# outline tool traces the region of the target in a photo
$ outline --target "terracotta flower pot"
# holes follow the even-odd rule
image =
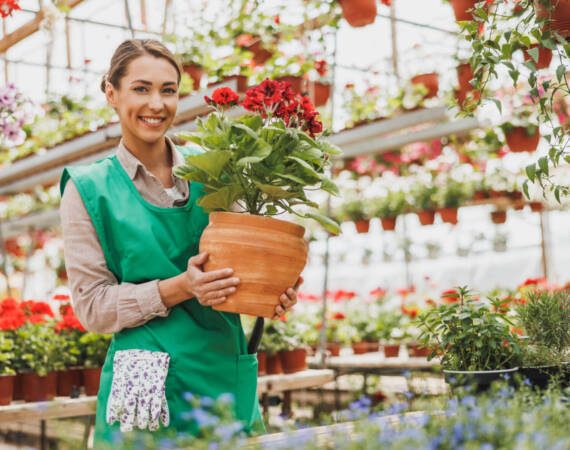
[[[430,225],[434,223],[435,217],[435,211],[431,210],[423,210],[421,211],[417,211],[416,213],[418,216],[419,220],[422,225]]]
[[[368,220],[356,220],[358,221],[354,221],[354,222],[357,232],[361,234],[370,232],[369,231],[370,221]]]
[[[376,340],[372,341],[368,341],[368,340],[364,342],[366,342],[368,346],[368,351],[371,352],[378,352],[380,347],[380,345],[378,341]]]
[[[540,140],[540,135],[538,127],[533,135],[528,135],[525,127],[519,126],[505,133],[506,141],[509,148],[512,152],[534,152],[536,149]]]
[[[383,347],[384,356],[387,358],[392,357],[398,357],[399,355],[400,349],[400,345],[398,344],[384,344]]]
[[[288,76],[279,77],[274,80],[281,82],[287,82],[291,83],[291,89],[296,93],[301,94],[307,90],[305,80],[303,77],[298,76],[294,76],[286,75]]]
[[[387,231],[391,231],[395,230],[396,224],[396,217],[392,217],[394,218],[381,218],[381,221],[383,229]]]
[[[514,201],[519,201],[523,199],[523,193],[519,191],[511,191],[513,192],[508,192],[508,196]]]
[[[473,20],[472,12],[468,12],[468,10],[474,8],[475,4],[480,0],[450,0],[451,5],[453,8],[456,20],[457,21],[468,21]]]
[[[268,375],[279,374],[283,373],[282,365],[281,364],[281,360],[278,354],[274,354],[270,355],[268,353],[266,361],[266,374]]]
[[[473,200],[477,201],[486,199],[488,196],[486,192],[484,191],[475,191],[473,195]]]
[[[296,350],[284,351],[279,352],[279,355],[283,372],[287,374],[302,371],[307,369],[307,364],[306,360],[307,352],[305,349],[294,349]]]
[[[214,310],[246,314],[271,318],[282,294],[295,284],[306,263],[308,246],[303,239],[305,229],[300,225],[272,218],[247,214],[215,212],[209,215],[209,225],[205,228],[200,241],[200,252],[209,252],[209,258],[204,266],[205,272],[229,267],[234,270],[234,275],[240,279],[240,283],[235,293],[229,296],[226,301],[213,307]]]
[[[418,343],[411,343],[407,345],[408,351],[410,357],[427,357],[430,353],[430,349],[427,347],[423,347],[423,345]]]
[[[537,44],[532,44],[529,49],[537,48],[539,49],[538,60],[539,61],[535,61],[528,52],[525,48],[523,51],[524,56],[524,60],[527,61],[531,60],[534,62],[536,69],[544,69],[549,67],[552,59],[553,54],[551,50],[545,47],[540,46]]]
[[[412,77],[411,82],[414,84],[423,84],[428,90],[427,95],[426,93],[425,98],[432,98],[437,96],[439,88],[438,73],[430,73],[426,74],[420,74]]]
[[[477,102],[478,102],[481,96],[481,92],[479,90],[475,90],[471,85],[470,87],[465,89],[461,88],[455,91],[455,96],[462,110],[466,108],[464,107]]]
[[[57,380],[56,372],[53,372],[45,376],[40,376],[35,373],[23,373],[22,376],[24,396],[24,401],[29,402],[46,401],[51,400],[55,397],[54,386],[54,380]]]
[[[338,0],[342,9],[342,14],[346,21],[353,27],[360,27],[368,25],[374,22],[377,14],[376,0]]]
[[[267,49],[263,45],[263,43],[259,37],[254,37],[255,39],[253,43],[243,48],[253,53],[253,60],[256,65],[262,65],[273,56],[273,52]]]
[[[507,192],[503,190],[497,190],[491,189],[489,192],[490,199],[491,198],[502,198],[506,196]]]
[[[266,374],[267,360],[267,353],[264,351],[257,353],[258,367],[258,376],[261,376]]]
[[[474,76],[469,62],[460,64],[456,68],[457,76],[459,84],[459,90],[463,91],[468,92],[474,89],[470,82]]]
[[[314,106],[318,107],[320,106],[324,106],[327,102],[330,97],[331,89],[331,85],[327,83],[323,83],[319,81],[315,81],[310,84],[310,91]]]
[[[438,212],[443,222],[448,223],[454,224],[454,225],[458,223],[457,215],[458,209],[456,208],[439,208]]]
[[[17,401],[18,400],[23,400],[24,398],[23,381],[23,374],[21,373],[17,373],[14,382],[13,400]]]
[[[339,343],[334,343],[330,342],[326,344],[326,350],[330,352],[331,354],[331,356],[339,356],[341,347],[341,344]]]
[[[81,385],[81,369],[69,369],[69,370],[57,372],[57,396],[65,396],[67,397],[71,395],[73,391],[73,386],[75,386],[78,392]]]
[[[201,79],[205,73],[205,69],[201,66],[194,64],[189,64],[187,65],[183,65],[183,71],[188,74],[193,81],[193,90],[199,90],[200,86]]]
[[[550,5],[556,5],[550,13],[549,8],[545,5],[541,4],[539,0],[535,0],[535,9],[537,18],[550,18],[550,22],[546,26],[546,28],[557,32],[562,36],[567,38],[570,37],[570,0],[550,0]]]
[[[542,203],[540,202],[529,202],[529,206],[530,206],[532,212],[539,212],[543,211],[544,208]]]
[[[506,222],[506,211],[496,210],[498,211],[492,211],[491,214],[491,219],[493,223],[497,224],[501,224]]]
[[[93,368],[89,369],[82,369],[82,375],[85,388],[85,394],[89,396],[97,395],[99,388],[101,372],[101,368]]]
[[[359,341],[361,342],[354,342],[351,344],[353,351],[354,354],[364,354],[369,352],[369,346],[368,342],[364,341]]]
[[[14,381],[16,377],[15,375],[0,375],[0,406],[9,405],[13,399]]]
[[[221,82],[226,82],[232,80],[237,80],[237,87],[236,92],[239,93],[245,93],[248,89],[248,77],[243,75],[233,75],[225,77],[221,80]],[[214,83],[211,83],[207,86],[214,86],[220,83],[220,81]]]

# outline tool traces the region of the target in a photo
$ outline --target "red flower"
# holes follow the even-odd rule
[[[337,320],[343,320],[347,317],[341,312],[335,312],[337,313],[333,314],[332,319]]]
[[[58,294],[53,296],[53,300],[60,301],[70,301],[70,296],[68,295],[62,294]]]
[[[27,318],[28,322],[33,323],[31,324],[45,323],[46,321],[44,315],[40,314],[34,314],[36,315],[32,315]]]
[[[431,299],[427,299],[426,301],[426,305],[427,304],[433,307],[436,307],[437,305],[435,301]]]
[[[76,330],[84,332],[86,331],[78,319],[75,315],[72,308],[68,308],[63,316],[61,321],[56,324],[56,330],[60,331],[65,330],[69,331]]]
[[[378,404],[382,402],[387,399],[387,396],[381,391],[377,391],[377,392],[373,394],[371,399],[372,399],[373,404]]]
[[[459,301],[459,295],[457,291],[453,289],[445,291],[441,294],[441,296],[444,302],[449,303],[454,303]]]
[[[327,64],[326,60],[320,60],[315,62],[315,70],[322,76],[326,75],[327,71]]]
[[[15,311],[20,310],[20,306],[19,302],[14,299],[10,297],[7,297],[0,302],[0,312],[2,316],[11,312]]]
[[[383,4],[387,6],[391,6],[391,0],[381,0],[381,4]]]
[[[0,3],[0,15],[1,15],[3,19],[11,15],[11,13],[15,10],[19,10],[21,9],[18,3],[18,0],[1,0]]]
[[[378,298],[382,298],[386,296],[387,291],[379,287],[371,291],[370,292],[369,294]]]
[[[0,318],[0,330],[4,331],[17,329],[25,323],[25,317],[20,313],[14,313],[12,314],[2,315]]]
[[[240,34],[236,39],[236,44],[241,47],[247,47],[253,44],[256,40],[251,34]]]
[[[407,315],[413,319],[414,318],[416,318],[419,312],[418,308],[414,307],[410,308],[403,306],[401,308],[402,313]]]
[[[280,24],[280,16],[278,15],[277,14],[274,18],[274,22],[277,24]]]
[[[31,306],[31,307],[30,311],[32,315],[47,315],[54,318],[54,314],[51,308],[47,303],[43,302],[34,302]]]
[[[349,83],[345,85],[345,88],[348,89],[354,88],[355,85],[353,83]]]
[[[227,108],[236,105],[240,97],[230,88],[226,87],[216,89],[213,93],[212,98],[210,98],[207,96],[204,97],[205,102],[213,106],[221,108]]]

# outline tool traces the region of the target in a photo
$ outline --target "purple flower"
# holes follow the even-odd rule
[[[16,146],[23,144],[26,138],[26,134],[17,124],[13,123],[5,123],[2,128],[2,133],[4,138],[9,141]]]

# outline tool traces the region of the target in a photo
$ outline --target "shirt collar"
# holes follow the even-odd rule
[[[123,138],[121,138],[117,149],[116,156],[126,172],[132,180],[134,180],[139,169],[146,170],[145,166],[142,163],[135,155],[130,152],[124,144]],[[165,136],[166,143],[173,157],[173,167],[180,165],[185,163],[184,158],[180,152],[176,149],[174,144],[168,136]]]

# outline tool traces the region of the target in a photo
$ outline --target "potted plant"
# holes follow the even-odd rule
[[[436,97],[438,93],[439,87],[438,72],[432,72],[434,73],[418,74],[411,78],[412,84],[418,84],[422,85],[427,89],[427,93],[425,94],[425,98],[431,98]]]
[[[206,100],[217,108],[204,120],[198,119],[198,131],[180,136],[201,147],[203,152],[185,157],[186,164],[175,168],[174,173],[181,178],[202,184],[204,194],[196,203],[210,214],[210,222],[201,236],[199,252],[208,252],[210,256],[203,268],[207,271],[230,266],[241,282],[236,292],[221,304],[214,306],[216,310],[247,314],[271,318],[279,301],[279,295],[296,282],[306,262],[307,250],[302,226],[273,218],[277,214],[287,213],[316,220],[333,232],[340,232],[338,225],[315,210],[301,212],[295,209],[301,205],[314,208],[319,206],[307,198],[306,189],[311,186],[337,195],[339,189],[324,175],[333,154],[339,154],[339,149],[315,136],[322,132],[322,125],[317,119],[318,113],[306,97],[297,97],[286,83],[265,80],[262,84],[247,91],[242,107],[255,113],[235,119],[227,116],[224,111],[237,103],[238,95],[230,89],[224,88],[214,91],[213,98]],[[283,256],[287,254],[287,264],[283,263]],[[257,247],[252,251],[252,242]]]
[[[449,176],[444,180],[443,185],[438,191],[439,202],[440,206],[437,211],[444,222],[453,224],[457,224],[457,211],[459,207],[469,196],[466,185],[462,182],[456,180]]]
[[[330,314],[326,323],[326,328],[325,332],[326,336],[326,350],[333,356],[339,356],[340,350],[344,345],[348,345],[350,343],[352,335],[352,328],[346,320],[346,315],[340,311]],[[319,322],[316,327],[320,331],[322,327],[322,324]]]
[[[86,331],[75,315],[70,304],[66,303],[61,305],[60,310],[62,313],[61,319],[56,323],[55,328],[60,337],[61,346],[60,358],[64,368],[57,373],[57,395],[62,396],[71,396],[74,392],[74,388],[78,392],[81,385],[81,368],[84,364],[82,357],[82,353],[79,347],[80,338]]]
[[[270,375],[283,373],[283,369],[279,352],[286,349],[286,344],[283,338],[285,325],[282,320],[272,320],[265,328],[262,340],[262,348],[266,353],[266,374]]]
[[[353,27],[362,27],[370,24],[374,22],[377,14],[376,0],[337,0],[342,9],[342,14],[346,21]],[[391,0],[380,0],[384,4],[389,4]]]
[[[553,55],[552,50],[537,43],[529,45],[528,49],[523,49],[524,59],[526,61],[532,61],[537,69],[545,69],[549,67],[552,60]]]
[[[502,311],[503,300],[491,297],[488,303],[474,298],[467,287],[457,287],[455,292],[446,293],[443,298],[451,300],[421,314],[417,322],[421,332],[419,339],[425,346],[429,346],[432,350],[428,357],[428,361],[440,353],[441,362],[447,381],[455,385],[475,384],[481,389],[487,388],[493,380],[497,379],[502,375],[517,371],[521,353],[518,336],[511,331],[512,323]]]
[[[392,357],[399,357],[401,342],[404,336],[404,334],[400,326],[402,319],[402,315],[394,311],[383,311],[379,314],[378,321],[379,322],[380,338],[385,358]]]
[[[97,395],[98,391],[102,365],[103,366],[112,337],[112,335],[103,335],[91,332],[85,332],[79,339],[79,346],[84,364],[84,368],[82,374],[85,390],[85,394],[90,396]]]
[[[198,32],[197,28],[192,30],[192,37],[182,37],[172,34],[165,35],[165,41],[174,44],[176,48],[175,53],[176,58],[182,66],[183,71],[189,75],[192,80],[192,90],[200,90],[201,80],[208,71],[208,69],[213,63],[210,55],[213,44],[209,37]]]
[[[302,337],[309,325],[296,320],[288,320],[285,316],[282,321],[282,338],[284,346],[279,353],[282,368],[284,373],[288,374],[298,372],[307,369],[306,357],[307,355],[307,350],[303,342]]]
[[[354,223],[358,233],[368,233],[370,221],[370,214],[368,210],[368,203],[363,199],[356,199],[354,200],[350,200],[343,203],[340,208],[340,214],[345,220],[349,220]]]
[[[371,216],[380,218],[384,230],[394,230],[396,225],[396,217],[404,212],[408,205],[405,193],[401,191],[390,191],[384,196],[371,199]]]
[[[14,345],[13,340],[4,332],[0,330],[0,406],[10,404],[13,398],[14,381],[15,377],[15,372],[12,367],[14,355],[13,353]]]
[[[309,92],[309,75],[315,64],[314,58],[301,55],[286,56],[288,55],[276,55],[263,69],[256,72],[254,79],[261,82],[265,79],[269,78],[276,81],[290,83],[290,87],[295,94],[304,94]]]
[[[521,369],[522,376],[528,378],[534,385],[546,388],[551,378],[559,374],[567,378],[570,374],[570,368],[568,364],[570,360],[570,356],[567,351],[570,344],[570,290],[556,290],[552,292],[544,290],[530,290],[517,304],[515,308],[517,319],[524,333],[528,338],[523,346],[523,363]]]
[[[494,224],[501,224],[506,222],[507,213],[506,210],[502,209],[498,209],[496,210],[491,212],[491,219]]]
[[[424,108],[424,101],[429,92],[427,87],[422,84],[415,84],[411,82],[408,82],[401,86],[400,86],[396,95],[388,99],[388,103],[387,107],[389,111],[389,116],[396,116],[406,112],[415,111]]]
[[[371,308],[365,309],[357,309],[348,314],[348,319],[349,323],[353,328],[351,343],[354,354],[360,354],[379,351],[379,340],[381,336],[380,328],[381,324],[378,317],[378,314],[373,313]]]
[[[331,91],[331,83],[332,81],[328,75],[327,61],[323,59],[321,60],[315,60],[313,69],[309,74],[316,73],[309,85],[309,95],[313,103],[317,107],[324,106],[330,97]]]
[[[345,127],[350,128],[375,120],[381,120],[387,116],[387,111],[382,112],[381,103],[383,96],[379,86],[375,85],[367,85],[364,92],[360,92],[360,88],[357,88],[354,83],[345,84],[345,88],[342,93],[342,104],[349,117]]]
[[[473,16],[473,12],[475,8],[475,5],[481,0],[447,0],[451,5],[453,9],[456,21],[463,21],[472,20]]]
[[[253,70],[250,64],[247,63],[247,51],[237,51],[226,57],[218,59],[212,62],[211,71],[213,81],[209,83],[209,86],[219,83],[235,79],[237,82],[237,92],[241,94],[247,92],[250,77],[253,75]]]
[[[418,183],[411,189],[411,204],[414,208],[421,224],[424,225],[430,225],[434,223],[435,216],[437,188],[433,185],[429,185],[422,183]]]

